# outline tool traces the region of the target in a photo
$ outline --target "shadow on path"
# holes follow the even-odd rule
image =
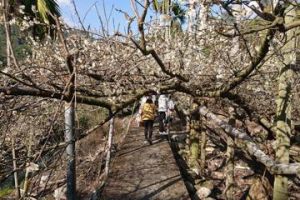
[[[105,188],[102,194],[102,198],[106,200],[155,200],[185,200],[190,199],[186,188],[168,142],[164,137],[158,136],[157,126],[154,127],[154,137],[153,145],[143,146],[144,137],[142,128],[139,128],[132,124],[129,132],[125,139],[120,151],[116,157],[113,165]]]

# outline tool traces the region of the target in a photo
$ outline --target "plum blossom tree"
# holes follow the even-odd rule
[[[138,101],[144,94],[163,91],[175,93],[179,96],[176,103],[186,108],[190,107],[188,97],[198,102],[213,98],[221,101],[228,102],[242,109],[249,119],[265,125],[275,119],[276,106],[282,113],[286,113],[275,103],[278,91],[273,89],[278,85],[279,63],[286,63],[289,54],[282,54],[286,47],[290,47],[297,35],[289,35],[300,26],[299,19],[288,20],[288,8],[296,9],[299,3],[295,1],[280,1],[270,9],[265,1],[256,1],[257,5],[253,6],[247,1],[183,1],[194,6],[188,9],[201,10],[195,28],[168,40],[162,37],[155,37],[155,31],[145,31],[146,18],[152,1],[144,0],[142,5],[138,4],[140,12],[134,12],[135,17],[129,17],[137,22],[137,30],[133,30],[132,21],[128,22],[128,34],[117,32],[112,37],[101,37],[101,34],[94,37],[89,37],[85,34],[66,34],[72,32],[71,28],[57,19],[55,25],[58,36],[54,42],[48,38],[42,43],[32,40],[32,54],[19,64],[19,68],[12,66],[0,72],[2,76],[0,90],[3,100],[8,103],[22,97],[31,103],[33,97],[50,99],[57,102],[64,101],[72,108],[78,103],[97,106],[105,108],[109,113],[101,124],[109,120],[119,112]],[[245,145],[243,149],[253,156],[277,177],[282,176],[277,181],[286,183],[286,174],[298,174],[300,167],[299,163],[288,163],[288,144],[279,142],[280,149],[285,154],[284,158],[279,156],[280,152],[276,152],[276,162],[262,150],[257,142],[246,133],[232,129],[209,112],[203,108],[198,111],[204,116],[209,117],[216,121],[227,133],[244,141]],[[250,8],[253,13],[241,16],[237,20],[236,11],[237,6]],[[298,95],[299,82],[295,81],[293,85],[289,83],[283,87],[289,89],[290,94]],[[288,103],[293,103],[291,99],[281,98],[282,94],[288,95],[284,92],[279,94],[283,104]],[[299,108],[294,106],[290,111],[299,117]],[[67,143],[74,145],[76,138],[68,138]],[[274,136],[271,127],[263,126],[270,132],[270,137]],[[282,198],[274,190],[274,198]],[[72,127],[73,120],[70,121],[67,131]],[[279,77],[279,85],[283,85],[283,79]],[[288,131],[290,125],[284,125]],[[290,52],[296,52],[294,47]],[[287,136],[285,131],[282,137]],[[280,125],[280,120],[275,122]],[[72,185],[67,190],[71,191]],[[87,136],[83,134],[80,138]]]

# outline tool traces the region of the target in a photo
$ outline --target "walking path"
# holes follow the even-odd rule
[[[143,128],[137,127],[136,123],[132,123],[127,136],[126,137],[120,151],[112,164],[112,167],[109,175],[107,184],[104,189],[101,199],[110,200],[181,200],[186,200],[190,199],[188,193],[173,155],[172,151],[166,138],[158,135],[158,131],[156,125],[154,128],[153,141],[153,145],[147,146],[142,145],[144,141]]]

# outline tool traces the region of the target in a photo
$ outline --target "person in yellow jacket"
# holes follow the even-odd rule
[[[154,121],[156,112],[156,107],[151,98],[148,98],[144,104],[142,108],[141,117],[141,118],[144,123],[144,129],[145,139],[144,144],[152,144],[152,140],[153,126]]]

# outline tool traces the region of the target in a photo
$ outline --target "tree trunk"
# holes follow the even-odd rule
[[[15,137],[13,134],[12,139],[12,152],[13,162],[14,178],[15,188],[17,191],[17,198],[19,199],[21,196],[19,184],[18,178],[17,165],[16,159],[15,146]]]
[[[190,133],[191,130],[190,117],[188,114],[186,117],[186,132],[189,133]],[[186,140],[186,143],[189,147],[190,145],[190,134],[188,134],[188,136]]]
[[[205,107],[201,107],[199,110],[200,114],[204,115],[205,117],[209,118],[215,122],[221,128],[228,134],[237,139],[239,139],[239,140],[242,145],[238,147],[241,148],[247,151],[251,156],[255,156],[257,160],[266,166],[271,173],[275,174],[279,174],[294,175],[299,173],[300,169],[300,163],[286,164],[277,164],[271,157],[264,153],[248,134],[237,129],[229,125],[224,121],[220,119],[214,114],[206,109]]]
[[[9,37],[6,37],[6,46],[7,60],[7,66],[9,67],[11,65],[10,52],[10,46],[9,45],[10,41]],[[5,30],[7,30],[7,34],[11,33],[10,32],[10,27],[11,26],[7,25],[7,29]]]
[[[67,199],[70,200],[76,200],[76,172],[75,151],[75,137],[74,139],[75,133],[75,118],[74,107],[74,103],[71,99],[71,102],[66,102],[65,105],[65,140],[68,145],[66,149],[67,159]]]
[[[10,43],[10,35],[11,31],[10,30],[10,26],[8,16],[7,14],[9,10],[9,2],[6,0],[2,0],[2,4],[4,8],[5,12],[3,12],[3,16],[5,29],[6,33],[6,50],[7,66],[10,66],[11,64]]]
[[[190,144],[191,142],[190,147],[191,159],[193,160],[197,160],[199,156],[199,139],[198,134],[194,127],[194,123],[196,122],[192,122],[192,126],[190,132]]]
[[[201,9],[199,16],[200,24],[199,26],[200,30],[200,34],[204,35],[203,30],[204,32],[207,28],[208,19],[209,9],[209,3],[205,2],[206,1],[201,1],[200,5]]]
[[[24,192],[22,196],[24,197],[28,196],[27,195],[29,184],[29,170],[26,168],[24,183],[24,187],[23,188]],[[31,150],[33,135],[32,131],[30,131],[29,135],[30,133],[30,135],[28,147],[27,153],[27,157],[30,158],[31,156]],[[27,162],[27,167],[29,164],[29,162]]]
[[[276,163],[287,164],[289,163],[289,152],[290,144],[291,126],[291,83],[293,76],[293,70],[292,64],[294,64],[296,60],[295,56],[292,55],[295,50],[295,39],[292,39],[295,34],[295,31],[291,30],[287,32],[287,44],[283,48],[284,61],[282,62],[284,63],[280,68],[279,83],[277,104],[276,121]],[[274,200],[283,200],[288,199],[288,177],[279,175],[275,175],[274,189],[273,196]],[[291,23],[296,15],[295,9],[291,8],[287,8],[288,13],[286,13],[285,22],[287,23]]]
[[[111,156],[111,152],[113,141],[114,124],[114,116],[110,121],[109,135],[108,140],[108,148],[106,160],[105,171],[105,172],[108,176],[109,170],[109,168]]]
[[[191,116],[190,133],[190,156],[188,164],[190,168],[191,168],[197,171],[197,173],[200,172],[200,166],[198,162],[199,154],[199,122],[200,124],[199,114],[197,114]],[[197,106],[197,104],[192,104],[191,109],[192,110],[194,110]]]
[[[234,166],[235,148],[235,144],[233,140],[230,136],[227,136],[227,149],[226,153],[227,157],[226,162],[226,186],[225,195],[227,200],[231,200],[235,199],[234,192],[235,190],[234,185],[235,187],[234,172]],[[233,112],[234,111],[230,109],[230,111],[229,126],[230,124],[233,128],[235,125],[235,117]]]
[[[200,162],[201,174],[204,174],[205,165],[206,161],[206,132],[207,131],[206,128],[206,122],[204,117],[201,117],[201,136],[200,153]]]

